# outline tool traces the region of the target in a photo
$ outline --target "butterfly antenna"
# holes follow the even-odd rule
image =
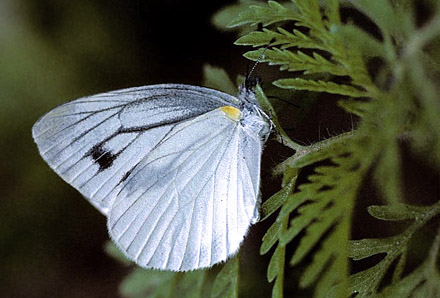
[[[268,49],[271,44],[275,41],[275,38],[273,38],[263,49],[259,57],[255,62],[250,71],[247,72],[245,80],[245,84],[247,87],[251,87],[260,81],[259,79],[253,80],[251,78],[252,74],[259,63],[264,59],[266,50]]]
[[[247,76],[248,80],[250,78],[257,65],[259,64],[264,57],[265,52],[267,48],[266,46],[261,53],[259,57],[255,62],[253,66],[249,72]]]

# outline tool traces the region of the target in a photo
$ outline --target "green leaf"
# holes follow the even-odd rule
[[[400,204],[404,190],[402,177],[403,161],[399,151],[402,141],[407,142],[420,155],[428,156],[437,169],[440,164],[439,119],[439,105],[434,103],[438,98],[438,91],[424,68],[428,60],[425,54],[431,52],[427,46],[440,30],[435,26],[440,18],[435,12],[431,22],[419,30],[411,19],[414,14],[410,5],[384,0],[376,1],[352,0],[353,5],[377,24],[382,33],[383,42],[376,39],[361,28],[352,24],[341,24],[339,13],[339,1],[292,0],[293,6],[272,1],[265,5],[251,7],[232,22],[232,26],[264,24],[262,32],[250,32],[237,40],[236,44],[255,47],[270,46],[245,53],[246,58],[279,66],[281,70],[293,71],[302,73],[276,80],[273,85],[288,90],[301,90],[335,94],[345,97],[338,103],[346,111],[360,117],[355,130],[306,146],[290,143],[296,153],[277,166],[275,172],[297,174],[313,170],[304,183],[296,186],[294,194],[283,188],[262,206],[263,220],[280,209],[276,222],[266,231],[260,251],[267,254],[276,245],[268,270],[268,280],[275,281],[272,297],[282,297],[286,245],[296,240],[297,251],[291,257],[291,264],[296,265],[313,251],[312,262],[305,265],[300,285],[304,287],[315,285],[315,297],[344,297],[355,293],[360,297],[385,295],[397,296],[414,295],[414,288],[426,296],[437,291],[431,284],[437,282],[438,268],[431,262],[409,287],[401,291],[393,287],[400,284],[405,266],[409,240],[428,220],[440,212],[438,203],[427,207]],[[407,221],[408,227],[403,233],[384,239],[374,238],[349,241],[354,205],[362,182],[371,171],[375,176],[375,185],[379,186],[384,196],[391,205],[368,207],[369,213],[378,219],[392,221]],[[348,256],[355,261],[382,254],[382,260],[372,267],[348,277]],[[371,77],[370,58],[384,58],[386,71],[379,71],[377,77]],[[392,283],[380,294],[379,286],[387,272],[392,270]],[[271,117],[273,109],[269,103],[265,109]],[[293,27],[301,27],[306,30],[286,30]],[[395,270],[390,267],[396,260]],[[277,118],[275,124],[280,127]]]
[[[339,9],[340,9],[338,0],[329,0],[322,3],[323,6],[324,4],[325,10],[325,14],[330,24],[339,24],[341,20],[340,19]]]
[[[282,5],[274,1],[268,1],[268,5],[250,6],[250,9],[244,12],[240,13],[238,17],[233,20],[228,26],[231,28],[248,24],[255,25],[261,22],[265,26],[278,22],[282,21],[293,20],[297,20],[301,19],[301,16],[291,9],[289,9]]]
[[[278,276],[280,270],[284,270],[285,251],[285,247],[281,245],[279,246],[278,246],[271,258],[268,268],[267,277],[268,281],[271,282]]]
[[[301,281],[302,286],[307,287],[316,282],[316,296],[322,296],[337,284],[340,285],[332,291],[335,298],[348,292],[348,259],[348,242],[350,223],[350,218],[345,215],[350,214],[353,200],[361,181],[360,177],[364,170],[364,167],[353,167],[357,159],[356,155],[343,153],[335,155],[335,148],[343,148],[343,152],[350,150],[350,146],[338,147],[343,143],[344,138],[322,147],[317,152],[328,151],[333,153],[332,161],[335,166],[320,166],[315,169],[315,174],[307,176],[310,183],[299,185],[299,192],[294,193],[285,203],[279,215],[278,220],[287,219],[293,207],[297,209],[298,214],[292,220],[289,226],[281,235],[278,245],[285,245],[289,243],[303,231],[307,232],[300,240],[299,245],[290,262],[291,265],[296,265],[308,255],[314,247],[319,246],[312,263],[307,266]],[[298,207],[301,203],[309,200],[308,204]],[[321,246],[319,242],[323,237],[324,239]],[[329,189],[323,191],[324,186]]]
[[[359,50],[361,54],[368,58],[375,57],[380,57],[387,58],[387,52],[385,46],[378,40],[371,35],[366,32],[358,27],[353,25],[333,25],[331,28],[332,31],[341,36],[342,40],[352,48]]]
[[[320,8],[317,0],[306,0],[308,1],[300,0],[293,0],[291,1],[295,3],[303,17],[303,20],[302,25],[304,25],[309,27],[314,30],[319,30],[319,31],[324,29],[324,25],[322,21],[322,16],[320,12]]]
[[[248,0],[245,2],[236,4],[228,5],[222,8],[213,15],[211,19],[212,24],[218,29],[224,31],[230,31],[235,30],[228,26],[238,15],[248,10],[249,6],[259,4],[262,2],[258,1],[252,1]]]
[[[387,35],[390,34],[400,27],[400,20],[394,10],[389,0],[378,0],[374,1],[364,0],[349,0],[356,8],[364,13],[374,21],[379,27],[383,33]]]
[[[302,276],[300,283],[301,287],[307,287],[314,283],[318,278],[324,267],[329,263],[334,252],[334,247],[331,247],[335,240],[330,237],[324,241],[322,245],[322,249],[321,249],[313,256],[313,260],[311,265],[307,267]],[[337,236],[337,234],[332,234],[333,237]]]
[[[277,170],[283,169],[287,166],[294,168],[302,168],[311,165],[316,162],[323,161],[333,156],[349,154],[352,149],[352,139],[354,139],[356,135],[351,132],[340,135],[311,145],[306,148],[298,148],[297,152],[291,157],[287,159],[279,165],[278,164]]]
[[[184,273],[177,273],[165,271],[156,271],[137,268],[126,278],[120,286],[121,296],[131,298],[158,297],[176,297],[177,293],[181,298],[194,298],[201,297],[205,284],[205,276],[206,272],[204,270],[200,270]]]
[[[327,270],[325,271],[317,284],[315,291],[315,297],[325,297],[327,298],[332,297],[336,298],[343,297],[350,297],[348,289],[348,283],[346,277],[348,275],[347,264],[346,260],[343,256],[339,256],[336,261],[332,262]]]
[[[283,178],[281,186],[284,188],[288,186],[291,182],[292,182],[296,183],[296,179],[299,173],[298,169],[296,168],[291,167],[287,166],[284,171],[283,176]],[[292,184],[292,190],[294,186]],[[294,180],[295,180],[295,181],[291,181]]]
[[[396,140],[388,140],[387,144],[379,160],[378,165],[375,171],[375,178],[382,194],[387,201],[391,204],[400,203],[403,199],[402,188],[403,188],[402,184],[401,157],[398,144]]]
[[[123,297],[134,298],[140,298],[145,297],[146,293],[150,293],[150,297],[169,297],[172,291],[172,287],[170,287],[176,277],[176,274],[172,272],[165,272],[141,269],[142,268],[137,268],[129,275],[125,279],[120,286],[120,292]]]
[[[290,89],[301,90],[305,90],[319,92],[325,92],[329,93],[349,96],[354,97],[367,97],[368,93],[347,85],[333,83],[333,82],[318,80],[308,80],[300,78],[296,78],[294,79],[280,79],[274,82],[273,84],[281,88]]]
[[[304,74],[327,73],[339,76],[347,75],[346,71],[341,67],[332,63],[317,53],[312,53],[313,57],[307,55],[300,51],[294,53],[290,51],[274,48],[273,50],[267,49],[261,49],[245,53],[244,56],[250,60],[257,61],[266,62],[270,65],[281,65],[280,70],[295,71],[304,71]],[[262,54],[264,50],[264,56]]]
[[[281,49],[285,49],[290,47],[307,48],[326,50],[324,46],[319,40],[313,39],[304,34],[298,30],[294,29],[292,33],[280,27],[276,29],[279,31],[275,32],[266,28],[263,28],[263,31],[254,31],[247,34],[243,36],[236,40],[234,44],[239,45],[246,45],[256,47],[270,44],[271,46],[282,45]]]
[[[424,276],[423,275],[422,268],[418,268],[418,269],[414,271],[408,276],[403,279],[399,282],[390,287],[385,288],[385,289],[382,293],[381,297],[415,297],[411,295],[413,292],[423,281]],[[430,295],[424,297],[436,297]],[[420,289],[417,290],[420,291]]]
[[[429,270],[430,264],[429,262],[425,262],[410,274],[405,277],[397,282],[393,284],[386,287],[381,293],[380,297],[438,297],[440,294],[440,276],[438,271],[433,271]]]
[[[328,201],[318,201],[305,206],[300,208],[299,213],[301,214],[292,219],[290,226],[280,237],[281,244],[285,245],[292,241],[296,236],[312,223],[325,206],[328,204]],[[281,216],[285,215],[286,216],[289,214],[286,212],[279,215]],[[296,197],[294,195],[292,198]]]
[[[234,42],[235,45],[250,45],[254,47],[270,44],[272,39],[276,38],[281,36],[282,35],[268,30],[263,28],[264,32],[255,31],[251,32],[248,34],[241,37]]]
[[[212,290],[211,298],[234,298],[238,297],[239,269],[239,264],[238,257],[234,257],[227,262],[222,269],[218,274],[214,282]]]
[[[175,297],[178,296],[184,298],[194,298],[201,297],[205,279],[206,272],[203,270],[198,270],[190,272],[182,273],[178,273],[178,278],[174,288],[171,297]]]
[[[126,266],[133,264],[133,262],[125,257],[125,256],[121,251],[113,242],[109,240],[110,241],[106,241],[104,245],[104,249],[105,253],[122,264]]]
[[[292,258],[290,262],[291,266],[298,264],[310,251],[316,244],[321,237],[336,221],[339,215],[337,211],[333,208],[329,209],[321,212],[319,220],[315,223],[311,224],[307,230],[307,234],[302,238],[296,252]]]
[[[272,298],[282,298],[283,296],[283,286],[284,278],[281,278],[279,275],[275,282],[272,293]]]
[[[289,183],[278,192],[271,197],[266,201],[263,204],[260,211],[261,211],[261,217],[262,217],[260,221],[262,221],[266,219],[282,206],[289,196],[296,181],[296,176],[294,176]]]
[[[401,279],[406,262],[407,258],[407,251],[405,248],[399,258],[399,260],[393,274],[392,281],[394,283],[395,283]]]
[[[238,92],[238,89],[231,80],[224,69],[212,66],[206,63],[203,67],[203,76],[204,74],[203,86],[221,91],[235,96]]]
[[[358,100],[350,99],[352,98],[348,99],[338,100],[338,105],[343,108],[346,112],[351,113],[355,115],[360,117],[364,117],[366,114],[370,105],[372,105],[368,102],[363,102]]]
[[[280,231],[282,227],[282,223],[280,222],[275,222],[266,232],[262,240],[263,240],[262,244],[260,248],[260,254],[264,255],[265,254],[273,247],[278,240]]]
[[[360,260],[371,256],[377,254],[382,253],[386,253],[391,250],[395,243],[399,241],[400,237],[395,238],[375,239],[370,239],[354,240],[350,241],[350,251],[349,256],[354,260]]]
[[[428,207],[415,206],[404,204],[393,204],[391,205],[386,205],[380,206],[374,205],[368,207],[368,211],[370,215],[378,219],[392,221],[398,221],[412,219],[418,219],[418,217],[429,210]]]
[[[368,269],[355,274],[350,277],[350,287],[352,293],[359,293],[360,297],[368,296],[377,294],[380,283],[394,260],[399,259],[398,263],[393,273],[393,284],[388,287],[382,294],[386,297],[395,297],[384,293],[400,293],[405,296],[417,286],[413,282],[418,278],[431,280],[429,279],[434,275],[439,273],[435,266],[438,254],[440,243],[440,234],[436,236],[430,254],[425,262],[426,271],[422,272],[423,276],[418,273],[403,286],[401,283],[405,278],[398,280],[405,265],[406,256],[409,242],[416,231],[432,218],[440,213],[440,201],[427,207],[404,205],[375,206],[373,214],[377,215],[378,218],[391,220],[414,219],[405,231],[398,235],[384,239],[365,239],[353,241],[350,250],[350,255],[355,261],[378,254],[384,253],[385,257],[376,265]],[[394,288],[397,284],[401,286]]]
[[[303,192],[298,192],[293,195],[289,196],[287,201],[286,202],[283,206],[280,212],[277,220],[279,221],[286,217],[300,206],[305,202],[311,198],[308,195]]]

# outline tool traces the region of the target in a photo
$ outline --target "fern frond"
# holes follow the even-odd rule
[[[351,241],[350,256],[353,260],[360,260],[381,253],[386,253],[385,257],[376,265],[364,271],[357,273],[350,277],[350,287],[352,293],[358,293],[358,297],[364,297],[381,294],[378,291],[380,283],[391,266],[392,262],[399,258],[399,262],[393,274],[395,283],[387,288],[382,294],[389,292],[399,292],[397,285],[403,285],[399,282],[396,283],[402,273],[402,268],[404,265],[409,242],[413,236],[427,221],[440,214],[440,201],[430,206],[424,207],[400,204],[385,206],[373,206],[369,208],[370,214],[378,219],[390,221],[413,219],[413,223],[401,234],[391,237],[383,239],[369,239],[355,240]],[[432,276],[424,276],[425,270],[414,271],[410,279],[418,280],[418,282],[403,287],[409,294],[420,284],[423,279],[438,278],[438,270],[435,266],[438,255],[438,248],[440,240],[438,235],[433,244],[434,252],[431,253],[427,260],[430,265],[430,272],[435,274]],[[420,267],[428,266],[425,264]]]
[[[332,25],[332,30],[340,36],[341,36],[343,43],[347,43],[350,42],[352,47],[356,47],[360,54],[368,58],[373,57],[381,57],[385,58],[387,54],[385,47],[385,45],[365,31],[356,26],[347,24],[349,25]]]
[[[289,196],[293,186],[296,181],[297,176],[295,175],[286,187],[284,187],[278,192],[265,201],[262,206],[260,210],[261,214],[261,221],[265,220],[281,207],[285,203]]]
[[[403,187],[402,183],[403,183],[401,167],[401,156],[397,141],[390,141],[384,148],[377,167],[375,171],[375,178],[381,192],[383,196],[388,202],[396,204],[402,201],[403,197],[402,191]]]
[[[278,174],[283,173],[291,167],[294,168],[302,168],[313,164],[317,162],[323,161],[335,155],[335,152],[346,152],[346,147],[350,145],[352,141],[351,139],[356,137],[359,134],[355,131],[341,134],[330,139],[327,139],[307,147],[299,147],[294,155],[282,162],[276,167],[275,166],[274,172]]]
[[[286,249],[284,245],[278,245],[274,253],[271,258],[268,268],[267,278],[270,283],[275,279],[275,283],[273,288],[272,295],[273,298],[283,298],[284,276],[285,264],[284,266]]]
[[[189,272],[176,272],[149,270],[138,268],[134,269],[124,280],[120,286],[120,292],[123,297],[132,298],[155,297],[167,298],[180,297],[184,298],[197,297],[210,297],[214,298],[221,297],[225,297],[234,298],[238,297],[239,271],[239,264],[238,255],[228,261],[218,273],[205,270],[200,270]]]
[[[359,53],[348,49],[345,42],[338,35],[332,34],[329,30],[338,30],[339,26],[335,24],[328,25],[333,29],[329,29],[323,21],[317,0],[309,0],[307,1],[292,1],[299,13],[291,9],[291,14],[286,12],[290,10],[284,6],[273,1],[268,1],[270,6],[279,14],[291,17],[282,19],[282,21],[294,21],[295,25],[308,28],[310,32],[305,34],[295,30],[291,33],[281,27],[276,28],[278,32],[264,28],[262,32],[252,32],[239,38],[236,43],[240,45],[262,46],[267,45],[280,46],[280,49],[276,48],[266,50],[264,62],[274,65],[282,65],[281,70],[295,71],[302,70],[306,73],[326,73],[338,76],[349,76],[352,80],[352,84],[357,86],[366,91],[360,92],[353,87],[353,92],[345,92],[341,94],[356,97],[372,97],[377,91],[369,76],[365,63]],[[264,6],[253,6],[249,11],[241,14],[232,22],[231,26],[239,26],[250,23],[255,25],[263,10],[268,9]],[[300,51],[294,52],[287,50],[293,47],[303,48],[328,52],[331,56],[331,61],[323,57],[317,52],[307,55]],[[247,52],[244,56],[251,60],[260,58],[261,50]],[[272,18],[272,22],[265,21],[261,22],[265,26],[280,22],[281,18]],[[323,91],[325,87],[318,89],[316,85],[312,91]],[[281,87],[284,82],[278,82]],[[298,89],[302,90],[312,90],[310,89]]]
[[[285,170],[291,168],[298,169],[308,164],[307,157],[312,156],[310,163],[330,158],[333,166],[320,166],[315,169],[315,174],[308,177],[309,183],[300,185],[295,193],[291,194],[289,189],[283,189],[268,200],[262,209],[270,211],[266,214],[273,214],[274,210],[284,202],[275,222],[269,229],[264,237],[260,252],[265,254],[278,242],[275,252],[272,256],[268,271],[268,275],[270,282],[276,276],[274,268],[279,268],[285,261],[280,259],[285,253],[285,247],[302,232],[306,232],[290,262],[290,265],[296,265],[323,239],[320,250],[315,254],[312,262],[305,270],[300,281],[301,287],[307,287],[316,282],[318,291],[316,291],[318,297],[330,291],[335,285],[339,285],[336,296],[341,297],[348,292],[348,279],[343,277],[348,275],[348,261],[346,257],[348,250],[348,240],[351,220],[349,216],[353,207],[353,203],[368,163],[356,167],[352,165],[360,163],[359,158],[353,154],[354,147],[346,144],[353,142],[354,135],[347,134],[345,138],[341,137],[338,141],[332,140],[327,145],[324,141],[320,148],[307,152],[298,150],[296,154],[300,157],[291,160],[291,165],[286,166]],[[295,210],[299,213],[289,222],[289,215]]]
[[[296,25],[302,26],[301,25],[309,28],[312,30],[311,34],[314,35],[314,33],[324,31],[324,25],[323,23],[319,5],[317,0],[292,0],[298,8],[303,19]]]
[[[406,249],[402,254],[393,276],[393,284],[389,285],[380,293],[379,297],[411,297],[415,296],[424,297],[438,297],[440,294],[440,271],[436,265],[439,257],[440,239],[440,230],[438,230],[436,236],[429,252],[429,254],[425,261],[415,270],[410,274],[402,279],[400,279],[406,258]]]
[[[280,70],[295,71],[304,71],[304,74],[327,73],[338,76],[343,76],[348,74],[343,69],[326,59],[322,56],[315,52],[312,57],[300,51],[295,52],[287,51],[276,48],[273,49],[268,49],[264,51],[264,55],[262,57],[263,49],[247,52],[244,56],[250,60],[257,61],[266,62],[270,65],[281,65]]]
[[[397,14],[392,5],[391,1],[387,0],[379,0],[375,1],[363,0],[356,0],[351,3],[360,11],[361,11],[370,17],[378,26],[381,29],[384,36],[386,38],[392,34],[397,33],[401,26],[403,20],[402,10]]]
[[[247,0],[243,1],[233,4],[224,6],[213,15],[211,19],[211,23],[218,29],[224,31],[229,31],[236,30],[236,28],[231,28],[228,26],[239,14],[244,12],[248,10],[251,5],[256,5],[261,4],[261,1],[253,0]],[[239,34],[242,35],[249,33],[252,29],[246,27],[242,27],[238,30],[242,33]]]
[[[323,3],[324,7],[324,13],[327,19],[329,24],[333,24],[335,25],[340,24],[341,20],[340,17],[339,8],[340,8],[339,4],[339,0],[328,0]]]
[[[292,9],[289,9],[282,5],[274,1],[268,1],[266,5],[256,5],[250,6],[248,10],[239,14],[239,16],[232,21],[229,25],[230,28],[246,25],[246,24],[255,25],[261,22],[264,27],[277,22],[290,20],[292,21],[301,20],[302,16]]]
[[[352,171],[346,165],[351,164],[353,156],[349,156],[338,161],[335,166],[327,167],[320,167],[316,169],[318,173],[309,177],[310,183],[301,185],[300,189],[289,198],[289,202],[285,206],[288,212],[281,212],[280,216],[286,216],[292,211],[292,205],[297,208],[298,215],[292,219],[289,226],[280,238],[280,242],[285,245],[289,243],[303,231],[307,231],[305,236],[300,239],[300,243],[290,262],[294,266],[304,259],[324,236],[320,250],[314,257],[312,262],[305,271],[300,282],[300,286],[307,287],[316,281],[319,274],[323,274],[316,287],[322,288],[322,293],[328,292],[333,285],[344,284],[339,295],[344,296],[348,281],[343,278],[348,275],[348,265],[346,255],[348,236],[347,232],[350,228],[350,218],[346,215],[351,213],[353,198],[356,194],[361,180],[360,170]],[[309,203],[301,206],[298,202]],[[323,269],[328,266],[327,270]]]
[[[235,45],[246,45],[256,47],[271,44],[269,45],[274,46],[281,45],[281,49],[286,49],[291,47],[306,48],[325,50],[325,46],[321,45],[319,40],[314,40],[308,36],[304,34],[298,30],[294,29],[292,33],[280,27],[277,28],[278,32],[273,31],[263,27],[263,31],[253,31],[248,34],[241,37],[235,41]]]
[[[310,80],[299,78],[292,79],[280,79],[272,83],[278,87],[286,89],[305,90],[317,92],[325,92],[335,94],[343,95],[353,97],[364,97],[368,96],[368,93],[348,85],[339,84],[327,81],[317,80]]]
[[[271,282],[275,281],[272,293],[272,298],[283,298],[283,292],[284,274],[285,266],[285,257],[286,249],[285,245],[279,242],[271,258],[268,266],[267,277],[268,281]],[[291,194],[296,182],[297,173],[295,170],[291,171],[287,170],[284,177],[284,188],[274,195],[263,204],[262,209],[266,211],[263,214],[263,220],[267,218],[275,212],[288,198]],[[278,240],[280,235],[285,231],[288,223],[288,219],[287,217],[280,221],[276,221],[267,231],[263,238],[263,242],[260,249],[260,254],[266,254],[275,244]]]
[[[412,147],[422,156],[440,168],[440,117],[438,117],[440,110],[438,103],[438,94],[440,94],[440,87],[431,78],[429,74],[422,64],[420,56],[419,59],[411,59],[408,66],[410,70],[409,74],[412,84],[410,84],[411,88],[406,89],[408,93],[412,93],[414,98],[419,98],[416,105],[420,105],[420,117],[416,120],[412,131],[413,139]],[[433,30],[438,35],[440,35],[439,29],[440,19],[440,13],[438,13],[432,23],[429,24],[428,28],[415,34],[422,33],[427,30],[431,36]],[[421,51],[413,48],[408,48],[407,52],[416,51]],[[411,44],[418,44],[418,47],[423,47],[423,43],[414,42]],[[420,39],[417,35],[413,39]],[[430,28],[434,26],[436,28]]]
[[[358,100],[350,99],[343,99],[339,101],[338,100],[338,105],[342,108],[347,112],[363,118],[366,114],[370,104],[369,102],[363,102]]]

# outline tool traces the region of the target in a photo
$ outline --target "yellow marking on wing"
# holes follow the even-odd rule
[[[234,107],[230,106],[226,106],[218,108],[225,113],[227,117],[231,119],[232,120],[237,121],[240,119],[241,115],[241,111],[238,109]]]

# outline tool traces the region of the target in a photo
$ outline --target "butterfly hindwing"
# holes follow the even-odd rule
[[[262,147],[260,140],[250,137],[243,129],[239,121],[230,120],[221,110],[217,109],[173,127],[152,151],[135,167],[117,196],[108,218],[108,226],[111,237],[127,256],[143,267],[181,271],[192,270],[211,266],[226,259],[237,251],[251,223],[255,222],[258,196],[259,166]],[[255,146],[251,155],[243,146]],[[258,165],[250,169],[247,163]]]

